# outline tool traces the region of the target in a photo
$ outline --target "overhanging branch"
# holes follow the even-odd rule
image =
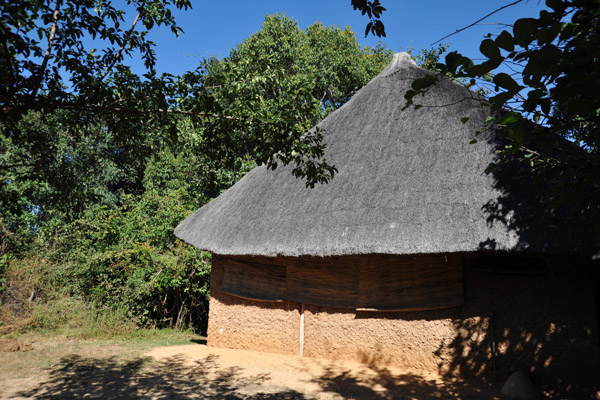
[[[124,41],[122,45],[115,56],[112,61],[103,74],[99,79],[100,82],[105,78],[116,63],[120,58],[124,49],[126,44],[136,25],[139,20],[141,13],[141,11],[137,13],[137,14],[133,22],[131,27],[124,37]],[[144,5],[142,3],[142,8]]]
[[[43,78],[52,50],[54,40],[56,33],[58,17],[62,0],[57,0],[56,4],[55,9],[52,15],[53,21],[50,31],[47,48],[45,52],[43,61],[37,76],[37,81],[33,89],[32,96],[35,97],[40,88],[42,84]]]
[[[2,116],[6,117],[12,114],[29,110],[53,109],[58,110],[75,110],[105,112],[110,112],[126,114],[153,115],[153,114],[174,115],[183,115],[207,118],[213,118],[237,121],[251,121],[263,124],[270,124],[274,122],[260,120],[244,117],[240,117],[203,112],[199,112],[191,110],[180,110],[156,108],[157,109],[142,109],[122,107],[106,106],[89,104],[67,103],[40,103],[33,106],[23,107],[2,107]]]
[[[454,32],[445,36],[442,38],[432,43],[431,46],[432,46],[451,36],[452,36],[461,32],[476,25],[487,18],[504,9],[510,7],[519,3],[523,1],[524,0],[518,0],[514,2],[503,6],[497,9],[483,17],[471,24],[467,26],[457,30]]]

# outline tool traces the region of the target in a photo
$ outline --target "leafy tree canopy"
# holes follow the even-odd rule
[[[291,18],[275,15],[266,18],[261,30],[244,41],[225,60],[209,59],[204,64],[205,71],[195,90],[200,92],[213,113],[232,116],[231,118],[215,120],[208,130],[202,152],[224,160],[233,149],[233,154],[249,154],[251,158],[274,169],[280,163],[294,165],[293,174],[299,177],[306,177],[308,186],[327,181],[335,172],[334,166],[328,164],[325,158],[322,132],[310,129],[332,110],[339,107],[389,63],[393,52],[382,47],[361,49],[349,28],[327,27],[317,23],[302,31]]]
[[[154,70],[155,59],[152,44],[146,37],[148,30],[157,25],[168,26],[175,35],[181,32],[169,9],[173,7],[184,9],[191,7],[189,0],[132,2],[138,12],[134,20],[126,24],[124,11],[116,9],[107,1],[32,1],[0,1],[0,108],[0,183],[0,206],[3,222],[9,230],[38,229],[42,223],[56,217],[67,221],[77,217],[92,203],[114,205],[122,193],[140,193],[145,160],[159,139],[176,136],[177,122],[161,110],[172,110],[170,91],[174,78],[167,75],[159,77]],[[134,55],[142,57],[148,72],[142,76],[134,74],[124,60]],[[83,39],[93,43],[98,48],[84,48]]]
[[[135,136],[154,128],[164,138],[175,138],[177,133],[177,116],[185,115],[199,123],[207,121],[257,125],[263,132],[264,146],[255,141],[246,146],[258,162],[274,166],[278,162],[295,162],[297,175],[308,178],[309,185],[329,179],[334,169],[321,160],[323,149],[318,133],[305,135],[297,130],[306,128],[304,123],[289,118],[293,115],[303,115],[305,109],[290,109],[276,117],[259,112],[242,115],[241,111],[215,103],[210,91],[203,87],[204,68],[177,77],[166,74],[158,76],[154,69],[155,59],[152,42],[147,39],[148,31],[155,26],[167,26],[176,36],[181,32],[172,15],[171,8],[188,9],[192,3],[188,0],[131,1],[138,12],[132,22],[125,21],[125,13],[113,7],[109,1],[33,0],[16,3],[4,1],[0,3],[0,27],[3,39],[0,48],[0,99],[2,131],[13,146],[28,146],[42,159],[46,142],[44,134],[33,138],[22,134],[19,124],[36,110],[44,116],[55,110],[61,110],[61,128],[76,140],[90,126],[101,125],[112,134],[113,143],[121,144],[141,139]],[[290,50],[282,49],[292,64],[281,64],[278,71],[262,70],[264,76],[239,83],[247,85],[271,83],[280,76],[283,68],[298,68],[302,62],[292,58],[302,54],[290,54],[298,38],[280,39],[289,43]],[[141,76],[132,72],[126,61],[129,56],[140,56],[148,71]],[[288,97],[298,95],[303,83],[296,73],[297,82],[287,82],[291,87],[280,87],[279,91],[291,89]],[[92,39],[97,48],[85,48],[82,39]],[[284,35],[293,34],[282,27],[280,32],[270,32]],[[0,168],[6,169],[15,166],[7,161]],[[326,93],[326,100],[341,93]],[[337,50],[344,36],[340,34]]]
[[[2,38],[0,45],[0,143],[0,207],[4,225],[9,231],[38,229],[55,217],[58,221],[73,221],[92,204],[112,207],[119,204],[123,194],[142,194],[146,189],[144,179],[149,159],[166,160],[156,155],[165,148],[176,149],[173,156],[179,160],[185,150],[200,178],[192,178],[199,204],[218,194],[223,187],[223,170],[234,171],[251,161],[268,164],[273,169],[279,164],[293,163],[295,175],[306,178],[309,185],[328,180],[336,170],[325,161],[321,132],[306,133],[326,113],[339,106],[387,64],[392,52],[383,48],[361,49],[351,31],[315,25],[303,31],[290,19],[278,16],[268,17],[262,30],[247,40],[223,60],[207,59],[198,69],[179,76],[155,73],[153,43],[147,39],[148,31],[158,25],[168,26],[175,35],[182,33],[171,14],[171,8],[189,9],[190,1],[132,1],[138,13],[132,21],[125,21],[125,13],[113,7],[109,1],[50,1],[0,2]],[[134,74],[126,62],[131,57],[142,57],[148,70],[142,75]],[[84,37],[87,43],[93,43],[94,49],[82,45]]]

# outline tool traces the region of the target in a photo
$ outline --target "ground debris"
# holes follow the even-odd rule
[[[5,352],[22,352],[31,350],[33,347],[31,343],[22,343],[15,339],[0,339],[0,351]]]

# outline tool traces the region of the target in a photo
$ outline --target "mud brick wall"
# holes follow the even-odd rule
[[[497,381],[504,381],[515,369],[529,370],[540,383],[584,385],[600,381],[600,354],[598,316],[598,266],[566,259],[555,258],[545,260],[543,273],[529,275],[492,273],[481,266],[477,256],[463,256],[464,305],[436,310],[393,312],[358,311],[350,308],[321,306],[287,301],[266,302],[240,298],[221,291],[225,256],[213,255],[208,340],[209,346],[247,349],[288,354],[300,354],[301,318],[303,314],[303,352],[305,356],[359,361],[382,367],[389,364],[408,369],[437,372],[449,376],[475,376],[492,381],[495,368]],[[492,356],[492,342],[496,342],[496,354]],[[285,265],[285,258],[277,258],[277,263]]]

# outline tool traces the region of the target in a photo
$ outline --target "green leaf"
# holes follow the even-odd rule
[[[560,33],[562,27],[562,23],[558,20],[549,27],[542,29],[538,32],[537,37],[538,44],[543,45],[549,44],[553,42]]]
[[[513,123],[521,119],[521,117],[519,113],[512,111],[514,112],[508,112],[496,118],[495,123],[503,125],[508,125]]]
[[[513,35],[516,43],[523,47],[527,47],[533,39],[533,35],[536,30],[537,26],[537,21],[532,18],[524,18],[516,21],[513,26]]]
[[[511,53],[514,49],[514,40],[512,36],[512,35],[505,30],[504,29],[496,39],[495,41],[498,46],[505,50]]]
[[[487,62],[483,62],[485,63],[474,65],[467,69],[468,76],[471,77],[485,77],[485,75],[489,73],[494,69],[493,65]]]
[[[457,53],[457,51],[455,51],[448,53],[445,57],[445,61],[446,67],[450,73],[455,74],[457,69],[460,64],[460,63],[462,56]]]
[[[417,79],[412,82],[411,86],[414,90],[419,91],[428,88],[437,82],[438,78],[436,75],[429,74],[421,78]]]
[[[469,117],[463,117],[462,119],[461,117],[461,122],[464,124],[469,121]]]
[[[550,8],[559,13],[562,13],[564,10],[565,6],[562,0],[546,0],[546,5]]]
[[[517,93],[521,88],[521,86],[509,75],[505,73],[499,73],[493,77],[493,82],[497,85],[505,89]]]
[[[526,133],[527,133],[524,125],[522,124],[517,123],[513,123],[509,125],[508,131],[509,137],[516,141],[518,143],[524,143],[524,142],[526,138]]]
[[[484,55],[490,59],[495,59],[501,57],[501,54],[499,49],[498,46],[494,40],[488,39],[486,39],[481,42],[480,47],[480,52]]]
[[[376,20],[375,22],[374,31],[375,35],[376,35],[379,37],[386,37],[386,34],[384,25],[381,20]]]
[[[514,96],[515,95],[511,92],[502,92],[492,97],[489,100],[491,104],[491,108],[492,112],[499,111],[503,109],[507,101],[511,100]]]
[[[373,24],[374,23],[370,22],[366,25],[365,32],[365,37],[367,37],[369,33],[373,28]]]

